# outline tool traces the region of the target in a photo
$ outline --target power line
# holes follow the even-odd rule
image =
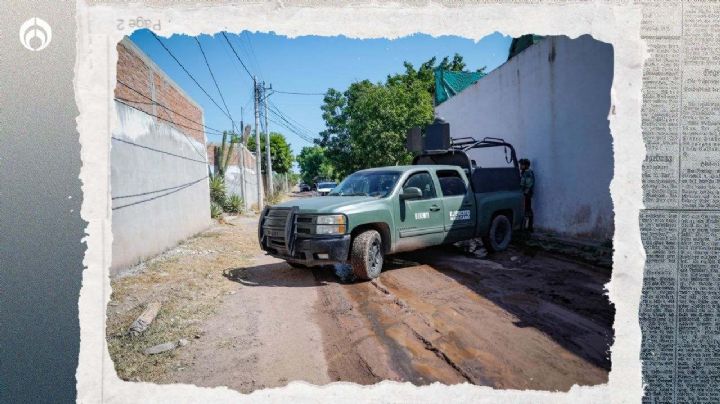
[[[255,69],[262,80],[264,80],[260,66],[259,62],[254,51],[254,46],[252,45],[252,41],[248,33],[248,31],[244,31],[239,37],[242,43],[243,35],[244,33],[244,38],[248,45],[249,53],[252,64],[255,66]]]
[[[197,37],[193,37],[197,43],[202,55],[211,77],[220,97],[223,104],[231,121],[234,132],[234,121],[231,115],[228,107],[223,96],[219,86],[216,80],[212,70],[210,67],[205,53],[200,42]]]
[[[158,149],[143,145],[138,144],[127,140],[118,138],[114,136],[111,136],[111,139],[124,143],[156,152],[187,160],[204,164],[207,164],[207,162],[194,159],[184,156],[173,153]]]
[[[320,93],[300,92],[286,91],[274,90],[275,93],[285,94],[292,95],[316,96],[324,96],[327,94],[325,93]]]
[[[238,76],[243,76],[246,72],[241,69],[236,63],[232,62],[233,63],[229,63],[232,67],[238,74]],[[223,50],[224,56],[228,58],[229,59],[233,59],[233,56],[227,46],[222,46],[221,49]],[[248,97],[248,102],[245,103],[243,108],[246,108],[249,103],[252,102],[254,95],[255,94],[251,93],[249,99]]]
[[[308,141],[313,141],[307,139],[314,139],[315,136],[313,135],[312,131],[308,129],[298,122],[281,111],[275,106],[272,104],[270,104],[271,107],[270,112],[272,113],[280,119],[284,121],[289,125],[293,127],[297,131],[302,132]]]
[[[314,143],[314,138],[300,128],[293,124],[279,111],[270,110],[270,112],[280,120],[278,121],[271,119],[272,122],[281,126],[289,130],[296,135],[302,139],[309,143]]]
[[[112,197],[111,200],[131,198],[141,196],[149,195],[158,193],[171,190],[185,187],[193,184],[202,180],[209,177],[206,176],[198,180],[171,187],[169,187],[152,191],[126,195]]]
[[[271,122],[275,124],[288,130],[291,134],[295,134],[298,138],[305,142],[309,144],[314,144],[314,141],[311,139],[302,134],[297,132],[291,128],[290,128],[285,124],[283,122],[274,120],[275,119],[270,119]]]
[[[138,103],[148,105],[152,103],[146,103],[127,99],[116,97],[115,96],[114,100],[122,104],[139,111],[156,118],[180,127],[199,132],[204,134],[205,130],[194,128],[183,124],[177,123],[170,119],[164,118],[158,115],[150,113],[132,105],[128,104],[128,102],[133,103]],[[221,135],[223,131],[218,131],[218,133],[211,133],[214,135]]]
[[[208,178],[207,176],[204,177],[173,190],[160,195],[155,196],[153,197],[138,201],[115,207],[112,208],[112,210],[117,210],[131,206],[132,206],[158,199],[180,191],[187,188]]]
[[[286,128],[300,137],[308,142],[313,142],[312,137],[306,133],[303,132],[297,128],[290,124],[284,119],[280,117],[278,118],[279,122],[275,120],[272,120],[272,122],[280,125]]]
[[[146,95],[118,79],[117,78],[117,82],[127,88],[141,96],[146,99],[150,100],[152,104],[155,104],[167,110],[172,112],[177,115],[182,117],[187,120],[193,123],[201,126],[207,129],[218,132],[221,134],[223,130],[219,130],[208,126],[193,120],[190,118],[178,112],[173,110],[165,105],[159,102],[154,100],[150,97]],[[136,103],[142,103],[137,101],[125,100]]]
[[[310,144],[314,144],[313,140],[308,138],[304,135],[297,132],[286,124],[280,121],[277,121],[271,118],[269,118],[270,122],[271,122],[288,130],[292,133],[299,137],[302,140]]]
[[[281,114],[287,118],[301,129],[302,129],[306,132],[311,133],[312,131],[303,125],[298,121],[289,116],[281,111],[279,109],[275,104],[271,103],[270,102],[270,107],[276,111],[276,112]]]
[[[279,111],[269,110],[272,114],[283,122],[285,122],[283,126],[287,127],[292,130],[298,134],[302,134],[303,137],[312,138],[306,131],[289,121],[287,117]]]
[[[227,114],[214,99],[199,83],[194,77],[168,48],[153,31],[150,31],[154,37],[167,52],[178,64],[183,70],[193,81],[203,92],[221,111],[224,114],[232,121],[231,116]]]
[[[254,101],[254,94],[255,93],[251,94],[249,98],[245,104],[244,104],[242,108],[244,109],[248,107],[250,103]]]
[[[136,101],[115,97],[114,100],[122,104],[139,111],[164,121],[187,129],[192,130],[199,132],[204,133],[204,130],[195,128],[177,123],[173,121],[148,112],[141,109],[132,105],[128,104],[128,102],[134,103],[138,101]],[[215,134],[223,134],[221,132]],[[141,101],[137,103],[142,103]]]
[[[176,123],[172,120],[168,120],[157,115],[151,114],[141,109],[126,103],[129,102],[134,102],[131,100],[127,100],[120,98],[115,98],[116,101],[130,108],[132,108],[151,116],[178,126],[184,127],[188,129],[198,131],[204,133],[204,131]],[[189,137],[181,130],[178,130],[188,141],[192,149],[202,158],[206,158],[208,157],[198,150],[192,143]]]
[[[211,77],[221,99],[223,105],[226,109],[223,109],[186,68],[154,32],[151,32],[157,41],[191,79],[215,105],[223,114],[229,118],[234,128],[235,122],[231,114],[218,83],[210,66],[205,52],[198,38],[195,38]],[[281,126],[289,130],[304,140],[310,143],[314,143],[314,137],[307,128],[295,120],[285,114],[275,105],[269,104],[269,112],[280,121],[272,120],[272,122]],[[253,82],[255,82],[255,78],[243,60],[225,32],[221,32],[224,38],[235,57]],[[292,91],[282,91],[274,90],[274,92],[281,94],[308,96],[324,96],[325,93],[302,92]],[[247,37],[250,53],[250,60],[255,62],[256,67],[259,71],[259,64],[255,56],[252,44]],[[209,133],[217,136],[223,132],[219,130],[211,128],[193,121],[183,115],[179,114],[178,115],[193,122],[218,133]],[[198,130],[189,127],[171,122],[176,125],[185,127],[194,130]],[[168,108],[158,103],[157,104],[171,111],[173,111]],[[156,116],[158,119],[166,120],[163,118]],[[243,39],[241,35],[241,43]],[[124,101],[133,102],[129,100]]]
[[[237,53],[235,49],[229,39],[225,33],[226,32],[221,32],[223,36],[233,52],[237,59],[240,63],[244,69],[253,81],[254,81],[253,75],[252,74]]]

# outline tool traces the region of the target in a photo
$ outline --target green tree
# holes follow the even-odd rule
[[[410,79],[392,81],[386,84],[363,81],[354,83],[343,93],[332,90],[327,93],[322,109],[327,129],[321,133],[320,145],[326,148],[325,154],[337,172],[337,176],[342,177],[360,169],[377,166],[407,164],[411,161],[411,154],[405,149],[405,135],[408,129],[414,126],[424,126],[433,120],[433,107],[431,95],[422,81]]]
[[[404,62],[405,73],[400,74],[388,75],[387,80],[387,84],[393,84],[402,83],[408,85],[418,81],[422,82],[424,86],[431,95],[434,95],[435,83],[434,71],[438,69],[461,72],[466,71],[466,65],[461,55],[455,53],[452,59],[444,57],[438,65],[436,56],[423,63],[417,69],[409,62]],[[484,75],[486,67],[475,69]]]
[[[353,83],[343,92],[331,88],[327,91],[321,108],[326,127],[320,134],[320,138],[316,143],[324,149],[324,155],[334,170],[335,177],[343,177],[357,170],[377,166],[407,164],[411,161],[412,156],[405,147],[405,138],[407,130],[415,126],[425,126],[433,121],[433,99],[435,87],[434,72],[437,68],[454,71],[465,71],[466,66],[461,55],[456,54],[451,58],[445,57],[437,65],[437,58],[432,58],[416,68],[409,62],[404,63],[405,73],[388,75],[384,83],[375,83],[365,80]],[[477,71],[484,72],[484,67]]]
[[[292,166],[293,157],[289,142],[287,143],[285,136],[276,132],[270,132],[270,149],[272,168],[275,173],[284,174],[289,172]],[[266,155],[265,136],[261,134],[260,138],[261,142],[261,155],[262,173],[266,173]],[[254,136],[250,136],[248,142],[248,150],[255,152],[256,148],[256,144]]]
[[[335,171],[332,164],[327,158],[325,154],[325,150],[321,147],[317,146],[312,146],[308,147],[304,147],[296,158],[301,171],[300,175],[303,182],[307,184],[311,184],[318,178],[335,178]]]

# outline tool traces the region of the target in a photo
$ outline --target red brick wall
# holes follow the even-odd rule
[[[177,130],[194,139],[204,144],[205,140],[203,121],[203,111],[178,89],[175,84],[166,80],[164,74],[156,70],[156,66],[146,63],[143,58],[148,59],[136,48],[123,42],[130,40],[126,39],[117,44],[118,57],[117,72],[118,82],[115,89],[115,97],[125,103],[152,115],[156,115],[160,121],[174,126]],[[124,83],[133,88],[136,92],[119,83]],[[153,105],[153,101],[166,107],[158,105]],[[154,92],[151,84],[154,83]]]

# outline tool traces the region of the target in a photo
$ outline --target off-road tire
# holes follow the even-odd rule
[[[305,269],[309,268],[308,266],[300,263],[291,262],[287,262],[289,266],[293,267],[291,268],[301,269]]]
[[[354,238],[352,245],[350,257],[350,261],[353,273],[358,279],[368,280],[376,278],[380,275],[382,268],[384,258],[384,254],[381,235],[375,230],[367,230]]]
[[[494,217],[491,224],[488,236],[482,237],[483,245],[489,253],[503,251],[509,246],[512,236],[512,225],[509,219],[504,214],[499,214]]]

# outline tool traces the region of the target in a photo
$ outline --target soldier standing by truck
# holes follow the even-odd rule
[[[533,226],[533,221],[532,198],[534,190],[535,178],[533,170],[530,167],[530,161],[525,158],[519,160],[519,165],[521,172],[521,178],[520,183],[524,198],[524,212],[526,227],[527,231],[532,232],[534,231]]]

